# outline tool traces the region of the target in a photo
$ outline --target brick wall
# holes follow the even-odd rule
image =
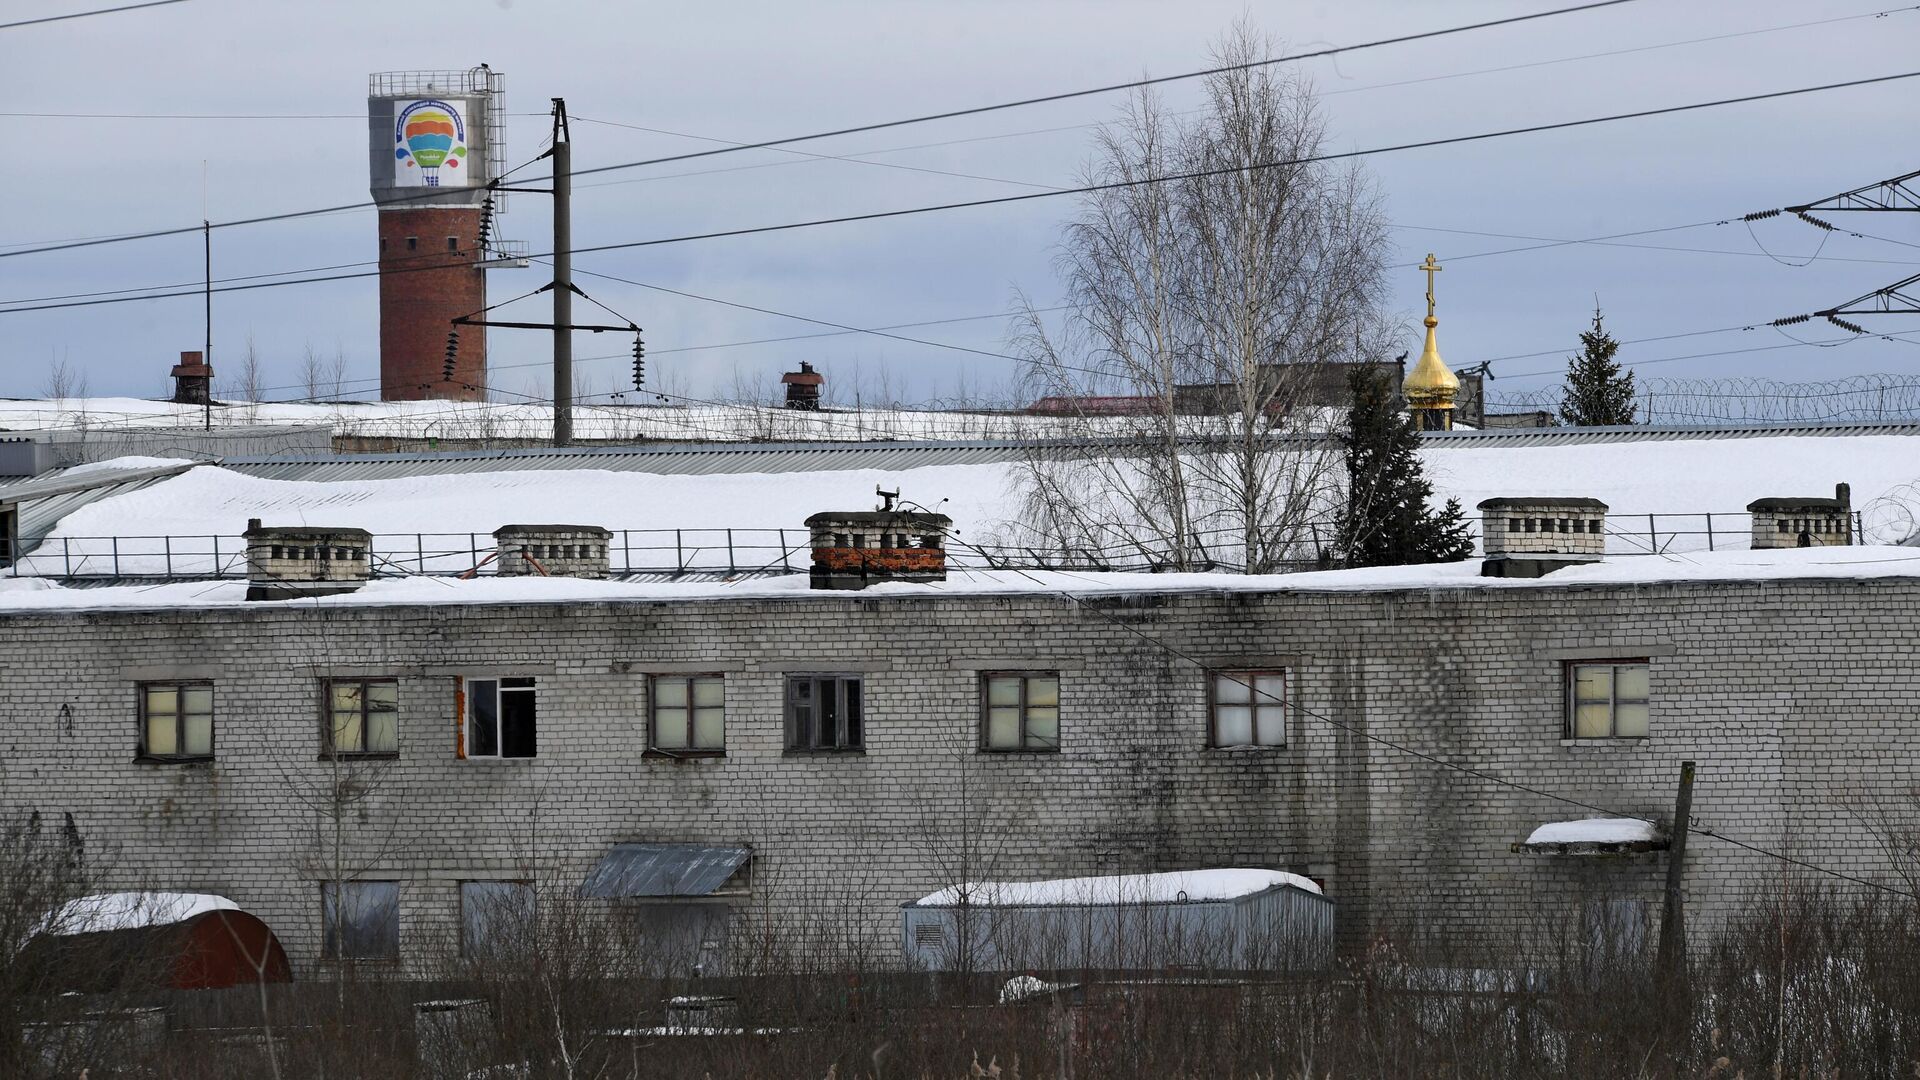
[[[462,327],[453,382],[443,380],[446,339],[453,318],[474,313],[486,305],[486,272],[475,267],[482,210],[477,207],[419,207],[382,210],[377,214],[380,240],[381,400],[449,399],[454,400],[484,400],[487,383],[486,332],[480,327]]]
[[[867,597],[816,593],[785,599],[546,605],[370,607],[284,603],[240,609],[6,615],[0,804],[75,814],[93,856],[121,885],[222,892],[268,921],[301,969],[319,954],[319,883],[339,865],[358,876],[402,881],[402,954],[418,956],[455,927],[460,879],[525,878],[570,890],[613,842],[709,842],[750,846],[755,854],[745,915],[822,914],[835,932],[866,933],[891,955],[902,903],[966,876],[1026,878],[1247,864],[1300,870],[1325,879],[1344,946],[1415,924],[1469,947],[1577,925],[1581,902],[1601,897],[1657,902],[1664,854],[1586,860],[1510,852],[1536,824],[1589,812],[1431,763],[1434,757],[1630,815],[1666,820],[1680,760],[1698,760],[1697,824],[1848,872],[1879,878],[1889,870],[1855,808],[1895,805],[1920,772],[1920,583],[1837,581],[1360,593],[1189,594],[1097,600],[1090,611],[1056,596]],[[1652,663],[1652,737],[1630,742],[1573,744],[1563,739],[1562,667],[1570,658],[1642,656]],[[1295,702],[1287,748],[1209,749],[1203,677],[1152,640],[1214,665],[1289,668]],[[340,769],[319,755],[318,678],[378,674],[400,678],[399,757]],[[459,674],[534,675],[539,681],[538,757],[528,760],[458,760],[454,685]],[[979,671],[1004,668],[1060,671],[1062,748],[1056,753],[978,753]],[[143,679],[211,678],[216,684],[216,761],[197,765],[136,763],[135,687]],[[724,672],[727,699],[725,756],[681,759],[646,754],[648,673]],[[864,754],[787,753],[782,708],[785,672],[860,672],[866,686]],[[1783,882],[1779,865],[1699,836],[1690,846],[1687,891],[1699,930]],[[315,808],[342,778],[359,791],[338,833]]]

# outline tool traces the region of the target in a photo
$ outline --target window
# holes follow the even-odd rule
[[[650,748],[669,752],[724,753],[724,677],[717,674],[706,675],[657,675],[652,678],[649,697],[651,710]]]
[[[392,679],[331,679],[323,682],[326,716],[323,733],[325,752],[342,755],[389,755],[397,753],[397,681]]]
[[[481,957],[496,949],[509,949],[517,943],[523,943],[531,930],[535,904],[535,892],[531,883],[510,881],[466,881],[460,883],[461,949],[463,957]]]
[[[1570,737],[1578,739],[1618,738],[1642,738],[1649,734],[1649,667],[1646,658],[1571,662],[1567,666],[1567,724]]]
[[[1266,671],[1221,671],[1212,673],[1210,699],[1211,721],[1211,745],[1218,747],[1253,746],[1282,746],[1286,744],[1287,699],[1285,671]]]
[[[982,674],[983,722],[982,747],[992,751],[1053,751],[1059,748],[1059,680],[1056,672],[1039,673],[990,672]]]
[[[530,677],[497,677],[464,679],[466,732],[465,757],[530,758],[536,756],[536,702],[535,679]]]
[[[416,250],[418,241],[417,237],[406,237],[407,248],[409,251]]]
[[[457,252],[459,249],[459,242],[457,237],[453,236],[446,237],[447,249],[450,252]]]
[[[392,881],[354,881],[350,882],[322,882],[321,887],[323,927],[323,957],[330,959],[385,959],[398,957],[398,909],[399,883]]]
[[[139,686],[140,739],[139,754],[145,758],[181,760],[212,758],[213,754],[213,690],[211,682],[189,683],[147,683]]]
[[[792,750],[860,750],[863,746],[863,686],[861,677],[856,675],[791,675],[787,678],[786,703],[788,748]]]

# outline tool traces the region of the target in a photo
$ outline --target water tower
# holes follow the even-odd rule
[[[451,380],[445,377],[451,319],[486,307],[485,269],[496,266],[527,265],[523,252],[508,252],[490,218],[504,211],[504,195],[490,195],[485,186],[503,171],[505,114],[502,76],[483,65],[469,70],[392,72],[371,75],[368,103],[371,195],[378,206],[381,340],[381,396],[382,400],[440,399],[479,400],[486,396],[487,376],[484,328],[462,327]]]

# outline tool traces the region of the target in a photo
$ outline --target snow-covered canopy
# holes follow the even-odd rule
[[[164,892],[118,892],[86,896],[71,901],[44,917],[36,932],[59,936],[135,929],[174,924],[214,911],[239,910],[238,905],[224,897],[212,894]]]
[[[1322,891],[1313,881],[1300,875],[1268,869],[1222,868],[1158,873],[1068,878],[1019,882],[972,882],[941,889],[916,901],[918,906],[935,907],[954,906],[964,903],[975,906],[1022,906],[1170,903],[1231,900],[1287,884],[1317,895]]]
[[[1590,818],[1577,820],[1547,823],[1536,828],[1525,841],[1527,846],[1565,844],[1617,844],[1648,843],[1657,839],[1657,828],[1649,821],[1632,818]]]

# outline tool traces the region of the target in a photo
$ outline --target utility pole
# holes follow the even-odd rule
[[[1669,842],[1664,907],[1656,964],[1663,1014],[1674,1018],[1685,1006],[1686,939],[1682,890],[1686,844],[1690,826],[1690,812],[1695,771],[1695,761],[1682,761],[1673,822]]]
[[[203,252],[205,277],[204,292],[204,323],[203,362],[211,372],[211,230],[208,200],[207,162],[203,159]],[[211,431],[211,378],[209,377],[203,407],[204,430]]]
[[[553,445],[558,448],[571,445],[573,436],[572,411],[573,402],[571,337],[572,315],[570,178],[571,168],[570,135],[564,99],[555,97],[553,101],[553,126],[551,154],[553,209],[553,378]]]

